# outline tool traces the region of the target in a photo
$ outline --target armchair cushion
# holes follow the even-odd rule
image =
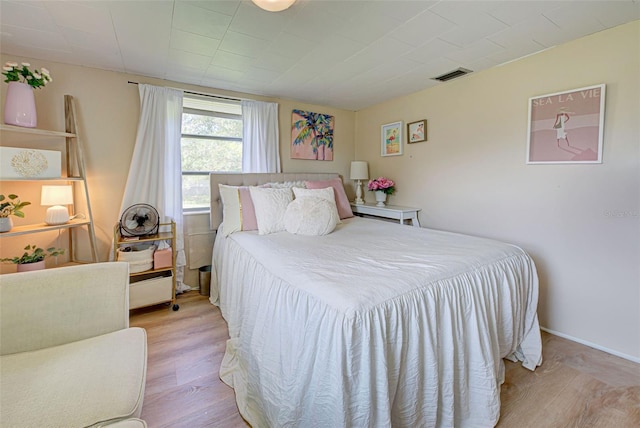
[[[130,328],[89,339],[39,350],[3,356],[1,360],[0,373],[2,381],[0,385],[0,426],[12,427],[23,426],[48,426],[73,427],[103,425],[109,422],[140,416],[143,401],[146,372],[146,332],[139,328]]]
[[[133,418],[140,417],[144,395],[146,376],[146,332],[139,328],[129,328],[129,272],[127,262],[100,263],[4,275],[0,276],[0,427],[101,427],[128,420],[124,426],[140,426],[140,421]]]
[[[33,350],[59,345],[123,329],[129,327],[129,271],[127,262],[89,264],[28,272],[0,275],[0,355]]]

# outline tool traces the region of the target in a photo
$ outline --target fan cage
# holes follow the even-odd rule
[[[121,236],[130,237],[138,237],[149,236],[153,235],[158,234],[159,230],[160,222],[158,211],[152,206],[148,204],[136,204],[125,209],[123,213],[119,222],[119,227]],[[155,215],[155,222],[151,228],[147,228],[143,231],[136,231],[133,229],[129,228],[124,224],[129,214],[133,211],[142,209],[147,210]]]

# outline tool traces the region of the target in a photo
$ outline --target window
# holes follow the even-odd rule
[[[240,103],[235,101],[220,100],[214,98],[185,95],[183,101],[182,130],[181,146],[183,211],[197,211],[209,208],[210,199],[209,178],[209,172],[242,172],[242,116]]]

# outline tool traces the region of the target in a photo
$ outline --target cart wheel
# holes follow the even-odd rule
[[[174,304],[172,307],[173,311],[177,311],[179,310],[179,306],[178,304]]]

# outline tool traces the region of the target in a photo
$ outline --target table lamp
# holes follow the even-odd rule
[[[45,223],[52,225],[66,224],[70,219],[67,207],[63,206],[73,204],[73,194],[71,185],[61,185],[57,186],[53,185],[42,185],[41,202],[41,206],[50,206],[47,210],[45,218]]]
[[[350,175],[350,179],[357,181],[356,186],[356,195],[355,204],[364,204],[362,189],[362,185],[361,180],[366,180],[369,178],[368,173],[368,165],[366,161],[352,161],[351,164]]]

